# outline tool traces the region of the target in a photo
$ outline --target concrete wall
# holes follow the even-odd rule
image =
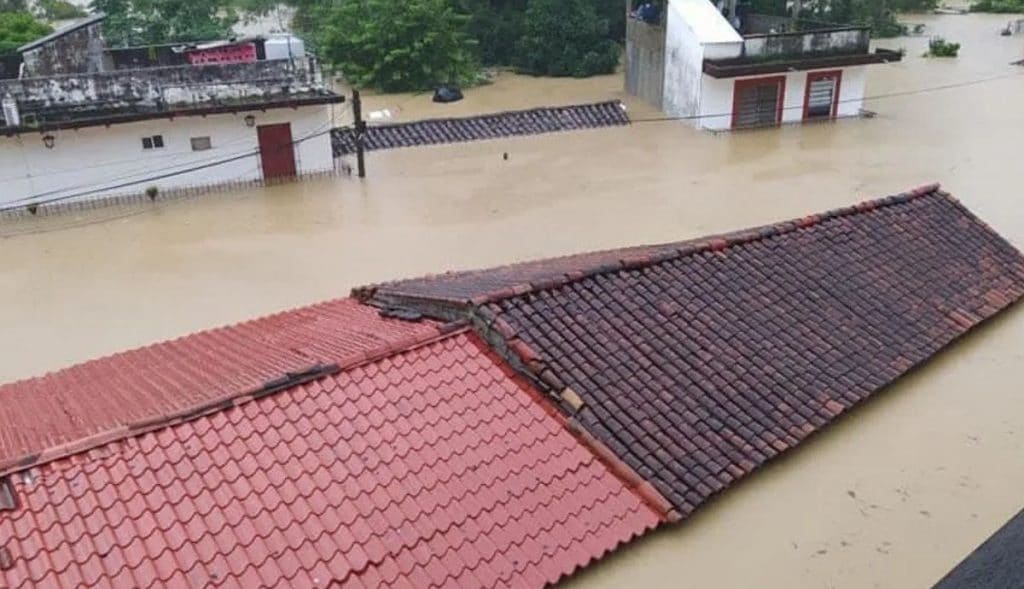
[[[76,198],[84,200],[101,196],[144,193],[147,187],[156,186],[162,191],[262,179],[262,172],[258,153],[257,128],[246,127],[243,113],[156,120],[68,131],[54,131],[54,149],[46,149],[39,134],[28,133],[10,137],[0,136],[0,178],[5,189],[0,192],[0,206],[34,196],[40,201],[99,190]],[[319,132],[323,134],[295,145],[298,174],[333,170],[333,160],[328,130],[331,125],[329,105],[253,112],[258,125],[291,122],[294,142]],[[236,161],[158,180],[149,180],[154,176],[235,157],[245,156]],[[163,135],[165,148],[143,150],[141,137]],[[192,152],[190,138],[210,136],[213,149]]]
[[[306,60],[277,60],[248,63],[156,68],[0,81],[0,96],[12,95],[18,103],[23,119],[33,113],[39,121],[90,116],[92,110],[106,112],[158,112],[215,103],[322,93],[324,86],[316,64]]]
[[[813,32],[758,36],[744,38],[742,56],[749,57],[811,56],[825,54],[847,54],[868,52],[870,38],[868,28],[837,31]]]
[[[697,114],[700,108],[702,70],[704,57],[704,49],[696,33],[681,12],[676,2],[670,2],[665,14],[666,22],[665,71],[663,111],[670,116],[689,116]],[[709,0],[696,0],[704,2]]]
[[[625,85],[628,93],[641,98],[654,106],[662,107],[665,66],[665,40],[666,30],[664,26],[652,25],[627,18],[625,58]]]
[[[89,73],[101,71],[105,45],[102,35],[102,22],[97,22],[65,34],[23,53],[27,76],[46,76],[77,73]]]
[[[731,119],[735,82],[769,76],[752,76],[737,78],[719,79],[704,75],[700,102],[702,118],[696,123],[698,127],[711,130],[726,130],[731,128]],[[865,90],[867,66],[855,66],[843,69],[837,113],[838,117],[857,116],[860,111]],[[782,116],[782,123],[797,123],[803,120],[803,108],[808,72],[801,71],[786,73],[786,84]]]

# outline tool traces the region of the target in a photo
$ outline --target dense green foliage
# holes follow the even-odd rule
[[[20,46],[35,40],[52,32],[51,27],[37,20],[30,14],[26,12],[0,12],[0,55],[14,52]]]
[[[929,49],[925,56],[940,57],[957,57],[960,47],[960,43],[950,42],[941,37],[934,37],[929,42]]]
[[[84,17],[88,14],[78,6],[66,0],[38,0],[36,4],[36,10],[40,17],[44,18],[51,21],[75,19]]]
[[[220,0],[92,0],[92,10],[108,15],[104,25],[104,35],[108,43],[114,46],[130,46],[185,41],[208,40],[231,36],[231,28],[237,20],[233,4]]]
[[[0,12],[28,12],[28,5],[27,0],[0,0]]]
[[[582,77],[614,71],[619,59],[619,47],[609,36],[608,21],[599,16],[592,3],[587,0],[529,0],[524,19],[523,34],[517,45],[513,63],[520,71],[537,75]]]
[[[834,23],[867,25],[872,27],[872,36],[878,38],[899,36],[907,33],[907,27],[896,20],[896,11],[914,11],[929,10],[937,6],[939,0],[816,0],[805,4],[805,10],[801,13],[802,17]]]
[[[476,42],[465,32],[469,17],[458,12],[448,0],[344,0],[320,11],[318,25],[318,46],[322,57],[342,70],[349,81],[357,87],[372,87],[385,91],[405,91],[429,88],[441,83],[465,84],[474,80],[478,68],[475,58]]]
[[[971,6],[970,11],[975,12],[1006,13],[1024,13],[1024,0],[981,0]]]

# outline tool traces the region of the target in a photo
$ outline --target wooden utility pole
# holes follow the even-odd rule
[[[366,174],[364,157],[366,124],[362,119],[361,104],[361,100],[359,90],[353,89],[353,110],[355,122],[354,124],[355,132],[355,142],[357,158],[357,173],[360,178],[364,178]]]

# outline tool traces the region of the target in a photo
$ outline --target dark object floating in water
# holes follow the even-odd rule
[[[458,101],[464,98],[461,91],[458,87],[450,85],[443,85],[436,88],[433,98],[433,102],[438,103],[448,103]]]

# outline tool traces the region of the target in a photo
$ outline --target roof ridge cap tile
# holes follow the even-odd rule
[[[227,330],[234,330],[245,327],[258,322],[264,322],[278,318],[283,315],[293,314],[306,310],[337,303],[355,297],[337,297],[313,303],[299,305],[267,314],[234,322],[196,330],[188,333],[176,335],[164,340],[149,343],[126,350],[120,350],[84,360],[39,374],[5,382],[0,382],[0,389],[20,385],[50,377],[92,363],[105,361],[119,357],[127,353],[153,349],[162,346],[182,341],[198,335],[218,333]]]
[[[191,405],[157,417],[114,426],[106,430],[38,451],[25,454],[0,463],[0,478],[31,468],[45,465],[70,456],[83,454],[104,445],[131,438],[224,411],[270,395],[277,394],[329,376],[336,375],[402,353],[411,351],[463,333],[470,330],[466,322],[452,322],[439,326],[424,336],[409,336],[383,345],[371,350],[357,352],[335,362],[327,364],[312,364],[308,368],[296,371],[288,371],[279,378],[267,380],[260,386]]]
[[[625,256],[617,262],[608,262],[564,272],[558,276],[484,294],[467,301],[471,305],[480,306],[527,294],[531,294],[564,286],[588,278],[621,271],[640,270],[674,260],[703,253],[724,251],[730,248],[790,233],[797,230],[809,228],[830,220],[869,213],[879,209],[900,205],[925,196],[940,196],[958,202],[936,182],[922,185],[895,195],[863,201],[846,207],[841,207],[795,219],[784,220],[757,228],[740,230],[734,233],[714,234],[682,243],[678,249],[654,255]]]
[[[619,457],[606,445],[588,431],[573,418],[568,417],[555,406],[557,402],[552,396],[543,394],[544,390],[555,391],[565,403],[564,393],[571,390],[548,367],[548,363],[526,342],[518,337],[511,325],[491,309],[486,307],[477,307],[473,312],[475,316],[474,331],[487,351],[496,355],[511,371],[515,378],[524,380],[526,392],[537,405],[556,420],[558,424],[570,433],[628,489],[664,522],[676,522],[681,520],[682,516],[667,498],[652,484]],[[497,334],[505,348],[496,345],[488,334]],[[517,362],[526,369],[522,371],[515,366]],[[578,412],[578,407],[571,411],[570,416]]]

